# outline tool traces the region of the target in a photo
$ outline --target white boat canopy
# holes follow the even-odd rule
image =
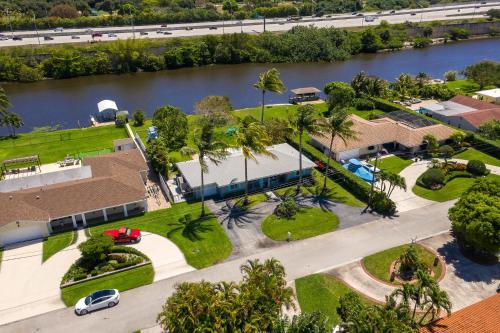
[[[118,111],[118,108],[116,102],[111,100],[103,100],[98,103],[97,104],[99,113],[107,110],[111,110]]]

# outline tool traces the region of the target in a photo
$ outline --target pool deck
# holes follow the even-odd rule
[[[419,103],[413,104],[410,106],[408,107],[412,110],[417,111],[420,107],[424,107],[430,105],[438,103],[439,101],[431,99],[429,100],[425,100]]]

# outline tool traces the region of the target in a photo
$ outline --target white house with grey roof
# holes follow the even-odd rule
[[[270,156],[260,155],[256,155],[257,161],[248,160],[248,181],[249,191],[255,191],[275,188],[299,178],[299,152],[288,144],[284,143],[268,147],[268,151],[275,155],[275,160]],[[244,158],[240,149],[233,149],[228,157],[216,165],[207,159],[208,173],[204,173],[204,193],[206,197],[225,197],[244,192],[245,186],[245,181]],[[176,164],[182,176],[183,182],[189,186],[183,190],[189,192],[196,198],[201,197],[201,168],[198,160],[192,160]],[[315,164],[305,156],[302,156],[303,176],[309,176]]]

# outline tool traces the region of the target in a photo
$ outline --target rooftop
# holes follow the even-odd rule
[[[258,179],[291,172],[298,170],[299,160],[299,152],[289,145],[285,143],[268,147],[268,151],[276,155],[276,159],[271,158],[270,156],[256,155],[257,161],[248,160],[248,180]],[[208,168],[209,171],[204,176],[205,185],[214,184],[220,187],[230,185],[230,184],[243,182],[245,178],[244,171],[244,158],[240,149],[233,149],[230,156],[217,165],[207,160]],[[201,186],[201,182],[200,175],[201,171],[199,162],[196,160],[177,163],[177,166],[186,180],[192,188]],[[302,156],[302,164],[304,169],[313,167],[316,165],[307,158]]]
[[[322,91],[314,87],[302,87],[304,88],[300,88],[292,89],[291,91],[292,93],[297,95],[304,94],[310,94],[319,93]]]
[[[474,304],[456,312],[451,314],[450,316],[439,319],[428,325],[420,329],[420,333],[439,333],[443,332],[450,333],[464,333],[468,332],[495,333],[500,332],[500,319],[499,315],[500,303],[500,294],[496,294],[480,302]]]
[[[482,94],[480,95],[489,96],[495,98],[499,98],[500,96],[500,88],[495,88],[493,89],[478,91],[477,94]]]
[[[472,112],[461,114],[461,117],[465,119],[470,123],[476,127],[480,126],[484,123],[488,121],[496,119],[496,120],[500,120],[500,106],[499,108],[480,110],[479,110]]]
[[[458,96],[453,97],[450,101],[478,110],[489,109],[497,107],[493,104],[481,101],[478,100],[471,97],[460,95],[456,95]]]

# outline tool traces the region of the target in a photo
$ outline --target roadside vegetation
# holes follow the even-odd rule
[[[195,203],[191,204],[185,203],[173,204],[171,208],[145,213],[144,215],[91,227],[90,231],[92,235],[97,235],[108,229],[114,229],[124,226],[131,228],[135,228],[160,235],[169,239],[175,243],[183,253],[188,264],[198,269],[212,265],[221,262],[231,254],[232,249],[231,244],[226,234],[214,216],[207,215],[204,219],[199,219],[201,211],[201,203]],[[190,215],[189,219],[184,218],[186,215]]]
[[[154,276],[154,271],[151,264],[147,264],[147,265],[113,274],[76,284],[71,286],[65,287],[61,289],[61,297],[66,306],[73,306],[81,298],[89,295],[97,290],[108,289],[117,289],[121,292],[152,283]]]
[[[43,245],[43,249],[42,262],[44,262],[52,256],[58,252],[64,249],[70,245],[75,243],[77,240],[77,233],[74,231],[70,231],[68,232],[60,233],[52,235],[48,237],[44,240]]]

